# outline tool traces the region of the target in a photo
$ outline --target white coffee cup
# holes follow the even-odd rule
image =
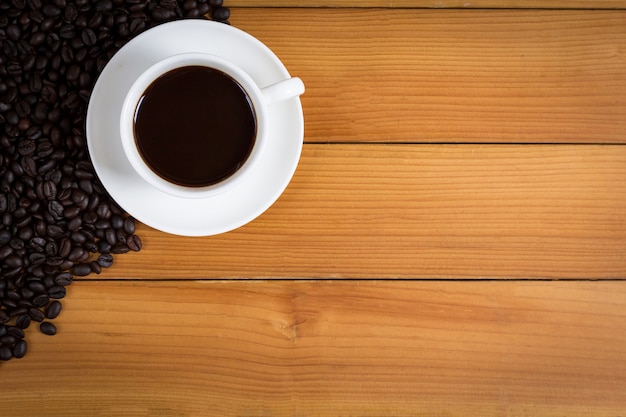
[[[154,187],[173,196],[185,198],[207,198],[224,192],[235,186],[252,173],[267,145],[270,128],[269,107],[276,103],[299,96],[304,92],[304,85],[300,78],[292,77],[262,88],[243,70],[229,61],[211,54],[190,52],[171,56],[157,62],[142,73],[133,83],[124,99],[120,115],[120,131],[123,150],[133,169],[147,182]],[[135,113],[142,97],[150,85],[161,76],[173,70],[191,66],[203,66],[219,70],[234,79],[246,93],[252,105],[256,120],[256,134],[253,147],[247,159],[238,170],[226,178],[214,184],[200,187],[188,187],[171,182],[155,173],[143,159],[137,145],[134,132]]]

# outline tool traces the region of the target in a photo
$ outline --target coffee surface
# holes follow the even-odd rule
[[[145,91],[135,111],[134,135],[140,154],[148,166],[160,176],[170,182],[189,187],[200,187],[217,183],[227,178],[237,171],[247,159],[254,145],[256,132],[256,120],[253,107],[248,96],[241,86],[228,75],[218,70],[201,66],[190,66],[172,70],[155,80]]]

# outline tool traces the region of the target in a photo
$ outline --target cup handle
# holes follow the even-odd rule
[[[301,79],[297,77],[293,77],[288,79],[272,84],[261,89],[261,91],[264,97],[266,105],[270,105],[294,97],[296,97],[304,93],[305,89],[304,85]]]

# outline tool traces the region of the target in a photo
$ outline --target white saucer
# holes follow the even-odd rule
[[[300,157],[304,132],[304,122],[300,98],[293,98],[270,107],[269,116],[271,128],[269,142],[253,174],[236,187],[214,197],[202,199],[187,199],[172,196],[152,187],[135,172],[126,158],[122,147],[119,129],[120,110],[126,93],[135,79],[146,69],[158,61],[171,55],[187,52],[203,52],[213,54],[231,61],[246,71],[261,88],[290,77],[288,71],[271,50],[249,34],[225,24],[201,20],[185,20],[163,24],[147,31],[133,39],[115,54],[102,72],[94,87],[88,109],[86,123],[88,148],[96,172],[109,194],[121,207],[138,220],[152,227],[169,233],[188,236],[204,236],[218,234],[235,229],[255,219],[273,204],[286,188],[294,173]]]

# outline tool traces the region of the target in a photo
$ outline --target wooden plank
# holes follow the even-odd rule
[[[626,9],[626,2],[622,0],[309,0],[305,1],[299,0],[226,0],[225,5],[231,7],[354,7],[358,8],[369,7],[396,8],[487,8],[523,9],[525,8],[546,9]]]
[[[626,278],[626,146],[616,145],[306,145],[295,178],[280,199],[262,216],[240,229],[217,236],[198,238],[175,237],[142,226],[138,232],[143,239],[144,251],[117,257],[115,265],[100,276],[115,278],[165,278],[312,277],[335,278],[383,277],[452,278]]]
[[[73,285],[61,316],[56,321],[60,332],[52,338],[28,329],[30,351],[25,358],[0,364],[4,407],[12,417],[40,415],[51,416],[119,415],[130,416],[281,416],[314,415],[404,416],[408,415],[465,416],[537,415],[546,416],[622,416],[626,410],[626,282],[188,282],[180,282],[78,282]]]
[[[243,9],[233,11],[232,24],[254,35],[271,47],[284,62],[292,74],[300,76],[308,88],[302,99],[306,123],[305,140],[309,142],[415,142],[624,143],[626,139],[626,51],[626,11],[485,10],[287,9]]]

